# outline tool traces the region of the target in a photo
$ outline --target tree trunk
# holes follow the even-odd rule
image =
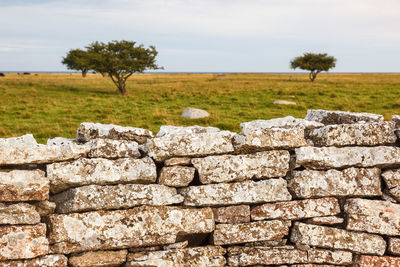
[[[117,86],[119,91],[121,95],[125,95],[127,91],[126,90],[126,85],[125,80],[121,79],[118,79],[118,84]]]
[[[82,71],[82,77],[85,78],[87,73],[86,71]]]

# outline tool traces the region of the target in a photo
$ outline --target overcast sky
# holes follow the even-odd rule
[[[82,48],[93,41],[132,40],[145,45],[155,45],[159,53],[158,62],[168,72],[290,72],[289,60],[305,52],[325,52],[338,58],[336,72],[400,72],[400,0],[199,0],[0,0],[0,71],[63,71],[67,69],[60,63],[68,50],[74,48]]]

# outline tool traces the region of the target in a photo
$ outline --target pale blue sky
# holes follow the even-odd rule
[[[338,58],[336,72],[400,72],[400,0],[249,0],[245,1],[227,0],[98,0],[0,0],[0,71],[65,71],[65,67],[59,62],[69,49],[83,47],[93,41],[132,40],[145,45],[155,45],[159,53],[158,62],[168,72],[290,72],[289,63],[290,59],[305,52],[326,52]]]

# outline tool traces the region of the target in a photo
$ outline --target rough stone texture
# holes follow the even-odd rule
[[[209,116],[209,114],[207,111],[200,109],[195,108],[187,107],[182,113],[181,117],[189,119],[195,119],[204,118]]]
[[[185,198],[177,193],[176,189],[162,185],[154,184],[147,185],[135,184],[122,184],[118,185],[107,186],[91,185],[70,189],[54,196],[50,199],[57,204],[56,211],[58,213],[66,213],[96,210],[125,209],[141,205],[156,205],[154,206],[177,204],[182,203]]]
[[[286,235],[288,234],[290,225],[291,225],[290,221],[270,220],[272,221],[263,221],[246,223],[234,224],[218,224],[215,226],[215,230],[213,234],[213,244],[218,245],[239,244],[241,243],[261,241],[282,239]]]
[[[0,226],[0,261],[33,258],[39,256],[48,254],[48,241],[46,237],[46,224],[36,224],[38,225],[26,226]]]
[[[243,155],[231,155],[211,156],[203,158],[198,158],[192,159],[192,163],[199,173],[200,182],[204,184],[237,181],[242,181],[251,179],[255,179],[275,177],[284,177],[289,169],[289,165],[290,155],[288,151],[280,150],[273,151],[266,151],[253,154]]]
[[[242,129],[242,134],[248,131],[252,131],[257,130],[275,128],[290,128],[311,129],[318,128],[324,126],[322,123],[295,118],[291,116],[286,116],[286,117],[267,120],[256,120],[248,122],[241,123],[240,126]]]
[[[191,158],[187,157],[183,157],[179,158],[171,158],[164,161],[164,166],[175,166],[179,165],[184,166],[191,165]]]
[[[381,257],[377,256],[359,255],[356,255],[354,261],[354,267],[396,267],[400,266],[400,257],[396,257],[382,256]]]
[[[156,136],[157,137],[169,136],[184,135],[190,134],[209,133],[213,133],[220,132],[220,129],[213,127],[203,127],[195,125],[195,126],[184,127],[180,126],[174,126],[164,125],[166,126],[161,126],[159,131]]]
[[[163,250],[176,249],[182,249],[187,247],[189,243],[187,239],[186,241],[174,243],[173,244],[165,245],[163,246]]]
[[[171,167],[163,167],[160,173],[158,183],[161,184],[168,186],[177,187],[184,187],[188,186],[190,182],[194,179],[195,169],[196,168],[191,167],[173,166]]]
[[[270,129],[263,129],[250,131],[246,131],[242,134],[236,134],[233,139],[235,151],[240,152],[250,152],[267,150],[278,149],[288,149],[300,147],[309,145],[308,141],[305,138],[305,134],[304,129],[296,128],[291,128],[287,129],[281,128],[272,128]]]
[[[126,260],[128,252],[127,250],[119,250],[117,251],[103,251],[87,252],[77,256],[70,257],[68,263],[73,267],[109,267],[118,266],[124,263]]]
[[[334,147],[302,147],[296,149],[296,162],[297,166],[303,166],[308,168],[317,169],[343,168],[352,167],[392,167],[400,165],[400,147],[378,146],[376,147],[344,147],[340,148]]]
[[[234,150],[231,139],[234,134],[227,131],[220,131],[222,132],[210,133],[198,133],[183,135],[164,136],[158,138],[148,139],[147,145],[149,151],[148,155],[157,161],[162,161],[174,157],[195,157],[219,154],[234,152]]]
[[[49,180],[45,177],[45,173],[40,170],[13,170],[8,172],[4,171],[0,171],[0,201],[7,202],[23,201],[40,200],[47,200],[49,197]]]
[[[155,182],[157,177],[155,164],[149,157],[139,159],[134,159],[126,158],[114,160],[104,159],[87,159],[83,158],[70,162],[55,163],[47,166],[47,174],[51,184],[50,188],[51,192],[56,193],[65,190],[69,188],[91,184],[104,185],[122,183],[151,183]]]
[[[335,124],[352,124],[356,123],[377,122],[381,122],[385,119],[382,115],[367,113],[360,113],[341,111],[317,110],[308,110],[305,118],[306,120],[315,121],[322,123],[326,125]]]
[[[116,158],[124,158],[128,157],[135,158],[139,158],[141,155],[139,150],[138,143],[134,141],[121,140],[103,139],[97,138],[99,139],[93,139],[86,144],[91,147],[87,157],[94,158],[107,158],[111,159]]]
[[[392,122],[396,123],[395,124],[395,128],[398,129],[400,128],[400,115],[392,115]]]
[[[329,125],[318,129],[311,130],[308,135],[308,136],[313,142],[315,146],[334,146],[338,147],[345,146],[375,146],[380,145],[393,144],[396,142],[397,138],[394,132],[395,130],[395,124],[392,122],[382,122],[380,123],[350,124]]]
[[[341,224],[344,222],[344,219],[340,217],[334,216],[327,216],[323,217],[316,217],[308,219],[306,222],[310,224],[324,225],[328,225]]]
[[[296,201],[274,203],[270,204],[265,204],[252,208],[251,213],[251,219],[254,220],[283,219],[284,220],[296,220],[314,217],[333,215],[340,213],[340,208],[338,200],[334,198],[321,198],[319,199],[295,200]]]
[[[394,170],[388,170],[383,172],[382,175],[383,178],[389,190],[390,195],[392,195],[396,200],[400,201],[400,169],[396,169]]]
[[[276,247],[285,246],[287,242],[287,239],[282,239],[280,240],[274,240],[260,241],[245,243],[244,242],[243,246],[252,247]]]
[[[26,203],[8,204],[0,203],[0,224],[36,224],[40,222],[40,214],[36,211],[35,207],[31,205]]]
[[[283,100],[276,100],[272,103],[275,105],[296,105],[296,103],[291,101]]]
[[[371,234],[355,232],[324,226],[307,224],[296,222],[292,228],[290,239],[293,243],[325,248],[349,250],[358,253],[380,255],[384,254],[386,247],[386,241],[380,236]]]
[[[55,214],[49,216],[49,240],[52,245],[51,249],[53,253],[65,253],[80,252],[90,250],[95,250],[114,249],[132,247],[158,245],[175,243],[176,238],[178,234],[188,234],[209,233],[214,230],[214,221],[212,209],[208,208],[196,209],[177,207],[170,207],[166,206],[160,207],[143,206],[128,210],[104,211],[77,213],[62,215]]]
[[[225,249],[219,246],[207,246],[203,247],[197,247],[159,251],[154,251],[131,254],[128,254],[128,259],[126,267],[141,266],[146,266],[181,267],[189,266],[204,267],[221,267],[225,266],[226,261],[223,255],[225,254]]]
[[[378,196],[382,195],[381,189],[380,170],[376,168],[370,168],[366,169],[360,168],[349,168],[341,171],[337,170],[320,171],[312,170],[293,171],[293,178],[288,182],[290,190],[299,198],[305,198],[335,196],[339,197],[350,196]]]
[[[352,230],[375,233],[392,236],[393,235],[400,235],[400,204],[395,204],[387,201],[363,199],[358,198],[358,199],[348,199],[345,206],[345,212],[347,215],[347,229]]]
[[[67,267],[68,262],[68,258],[66,256],[59,254],[55,254],[57,255],[47,255],[38,257],[33,259],[23,260],[17,260],[2,262],[0,262],[0,267]]]
[[[46,201],[42,201],[34,203],[33,204],[36,208],[36,209],[40,215],[41,216],[45,216],[54,213],[54,212],[56,208],[56,204],[53,202],[52,202],[45,200]]]
[[[250,222],[250,206],[246,205],[242,205],[238,206],[232,206],[216,208],[213,208],[215,222],[222,223],[226,223],[230,224],[241,223]]]
[[[70,145],[77,144],[77,143],[75,139],[70,139],[62,137],[54,137],[56,138],[52,138],[48,139],[46,144],[47,146],[51,146],[56,145],[54,146]]]
[[[37,144],[36,140],[35,139],[32,134],[28,134],[18,137],[4,138],[0,138],[0,147],[19,147],[23,148],[29,146],[36,146]]]
[[[181,190],[180,193],[185,196],[184,205],[193,206],[204,206],[227,205],[259,203],[291,200],[291,196],[287,189],[287,181],[281,178],[279,179],[269,179],[256,182],[252,181],[248,181],[233,183],[214,184],[198,186],[190,186]]]
[[[135,141],[141,144],[145,143],[148,138],[152,138],[153,136],[152,132],[148,130],[140,128],[128,127],[124,127],[110,124],[91,123],[85,122],[80,124],[77,130],[77,135],[76,139],[81,142],[86,142],[92,139],[101,138],[107,139]]]
[[[388,252],[394,255],[400,255],[400,238],[389,238],[388,247]]]

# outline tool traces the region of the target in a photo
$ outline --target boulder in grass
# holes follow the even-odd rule
[[[296,105],[296,103],[291,101],[283,100],[277,100],[272,103],[275,105]]]
[[[204,118],[209,116],[209,113],[206,111],[201,109],[186,107],[181,116],[184,118],[191,119],[197,119]]]

